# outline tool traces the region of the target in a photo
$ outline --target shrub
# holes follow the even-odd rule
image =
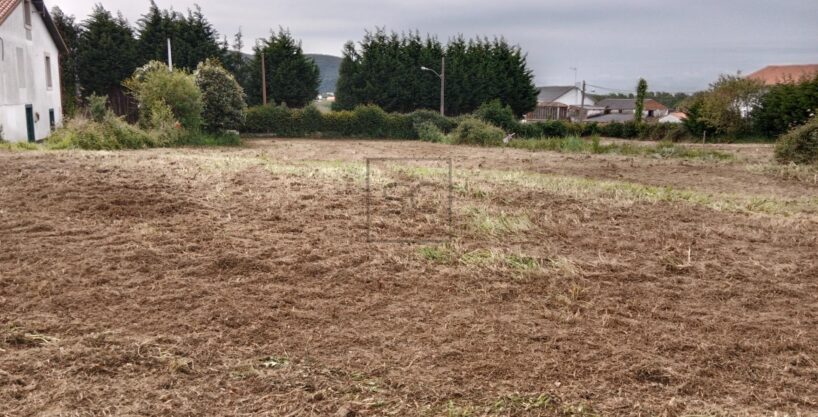
[[[391,113],[386,116],[385,122],[386,124],[386,135],[383,137],[398,139],[417,139],[418,137],[417,133],[413,125],[410,117],[404,114],[395,113]]]
[[[102,122],[104,118],[108,112],[107,103],[107,97],[93,94],[88,98],[88,109],[91,119],[96,122]]]
[[[194,75],[196,86],[201,90],[203,126],[208,132],[222,132],[228,130],[238,130],[244,123],[246,108],[244,91],[232,74],[223,67],[216,60],[208,59],[199,64]]]
[[[430,142],[441,143],[448,141],[445,135],[440,129],[437,125],[430,121],[424,121],[415,126],[419,140]]]
[[[359,133],[367,137],[380,138],[385,137],[387,132],[386,123],[387,114],[380,107],[373,105],[357,106],[353,111],[356,121],[358,125]]]
[[[135,149],[153,146],[155,143],[152,137],[145,132],[117,117],[109,111],[99,122],[85,117],[76,117],[68,121],[65,126],[58,129],[50,135],[46,142],[49,148],[58,149],[112,150],[119,149]]]
[[[418,110],[408,115],[409,119],[411,120],[412,126],[418,126],[425,122],[429,122],[435,125],[442,133],[448,133],[457,127],[458,123],[455,119],[444,116],[436,111],[427,110],[423,109],[424,110]]]
[[[465,118],[452,133],[452,142],[455,144],[494,145],[498,145],[502,140],[505,134],[502,129],[475,118]]]
[[[152,117],[156,108],[165,105],[169,107],[176,120],[184,127],[191,130],[198,130],[202,124],[202,95],[192,75],[179,70],[169,71],[165,64],[156,61],[152,61],[137,69],[132,77],[123,83],[140,103],[140,123],[145,127],[154,127]]]
[[[248,109],[244,129],[249,132],[262,133],[272,133],[281,136],[297,136],[301,134],[300,126],[295,126],[293,112],[284,105],[267,104],[269,105],[258,106]]]
[[[490,123],[507,131],[513,131],[519,122],[515,116],[513,111],[510,106],[506,105],[504,106],[499,99],[497,99],[484,103],[475,111],[474,115],[478,118],[486,122]]]
[[[776,160],[780,163],[813,164],[818,164],[818,117],[813,117],[809,122],[801,126],[794,128],[777,140],[775,151]]]
[[[323,121],[323,116],[319,109],[313,104],[311,104],[301,109],[301,115],[300,119],[303,132],[308,134],[322,131]]]

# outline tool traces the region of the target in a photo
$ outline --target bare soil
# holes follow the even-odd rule
[[[818,217],[814,209],[787,215],[713,208],[696,202],[625,200],[490,180],[498,172],[553,175],[672,187],[718,198],[729,195],[780,201],[818,197],[818,186],[748,169],[749,165],[770,163],[771,149],[757,145],[736,146],[737,161],[722,162],[577,155],[389,141],[256,140],[236,149],[189,149],[106,152],[0,152],[0,415],[80,415],[463,416],[563,416],[818,415]],[[364,157],[453,158],[453,221],[449,244],[367,242],[371,230],[416,236],[438,221],[422,210],[399,212],[403,221],[367,220]],[[408,179],[384,172],[383,188]],[[391,211],[390,201],[375,200],[369,209]],[[478,222],[476,211],[490,219]]]

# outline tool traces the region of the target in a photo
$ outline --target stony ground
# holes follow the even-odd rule
[[[549,153],[388,141],[255,140],[241,148],[94,152],[0,152],[0,415],[288,415],[563,416],[818,415],[818,178],[813,171],[773,165],[769,146],[720,146],[738,157],[730,162]],[[371,160],[368,181],[365,157],[441,158],[445,161]]]

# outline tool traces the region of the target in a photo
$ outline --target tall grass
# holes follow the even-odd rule
[[[506,146],[519,149],[525,149],[535,151],[552,151],[568,153],[609,154],[655,156],[666,158],[680,158],[726,160],[735,159],[732,154],[720,151],[682,146],[669,142],[661,142],[655,145],[640,145],[628,143],[601,143],[599,137],[593,137],[589,140],[574,136],[557,137],[534,139],[520,139],[509,142]]]

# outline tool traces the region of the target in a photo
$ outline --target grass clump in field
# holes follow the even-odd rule
[[[552,151],[566,153],[611,154],[646,156],[653,156],[667,158],[727,160],[734,159],[732,154],[718,151],[682,146],[666,141],[653,145],[638,145],[627,143],[612,143],[602,144],[599,137],[594,137],[589,140],[583,139],[576,136],[568,136],[566,137],[559,137],[532,139],[520,139],[509,142],[508,147],[538,151]]]
[[[28,151],[39,150],[43,148],[36,143],[26,142],[7,142],[0,140],[0,150],[4,150],[13,152],[24,151]]]
[[[528,231],[534,228],[534,224],[526,214],[515,214],[502,211],[498,212],[491,212],[483,208],[473,207],[466,212],[470,219],[470,224],[472,228],[481,234],[492,236],[500,236]]]
[[[417,249],[418,254],[423,258],[434,263],[447,264],[454,262],[457,257],[453,249],[446,245],[438,245],[436,246],[424,246]]]
[[[792,163],[782,165],[776,164],[765,164],[747,165],[747,171],[773,176],[780,179],[789,181],[809,183],[814,184],[818,184],[818,165],[801,165]]]

